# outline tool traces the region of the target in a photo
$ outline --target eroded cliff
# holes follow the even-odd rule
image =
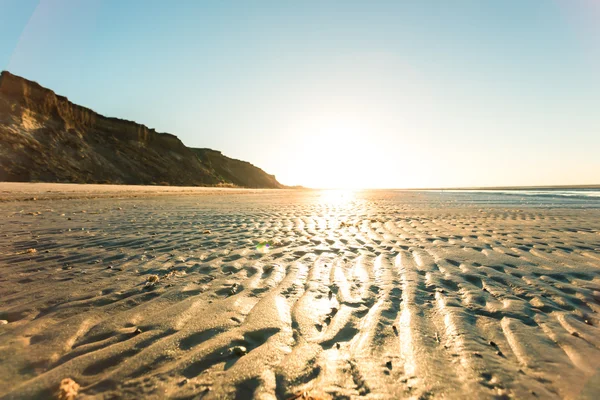
[[[0,76],[0,181],[30,181],[96,183],[193,185],[233,185],[237,186],[275,188],[282,187],[275,178],[249,163],[231,159],[211,150],[187,148],[176,136],[166,133],[160,133],[141,124],[121,119],[105,117],[87,108],[75,104],[36,83],[3,71]]]

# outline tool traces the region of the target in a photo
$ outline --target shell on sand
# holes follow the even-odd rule
[[[74,400],[77,396],[80,385],[70,378],[64,378],[60,383],[57,395],[57,400]]]
[[[290,400],[329,400],[333,398],[328,394],[324,392],[318,391],[304,391],[296,394],[289,398],[287,399]]]

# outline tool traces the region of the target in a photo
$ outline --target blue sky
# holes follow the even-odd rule
[[[410,1],[200,1],[0,0],[0,67],[37,82],[103,114],[133,120],[162,131],[176,134],[187,146],[216,148],[233,157],[247,160],[276,175],[282,183],[322,187],[413,187],[575,184],[600,183],[600,4],[594,0]]]

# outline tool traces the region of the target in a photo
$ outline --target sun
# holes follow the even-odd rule
[[[369,175],[373,165],[372,155],[367,132],[361,129],[361,125],[352,120],[324,122],[312,130],[312,141],[303,143],[299,150],[304,160],[302,166],[294,173],[305,186],[317,188],[357,189],[363,187],[368,181]]]

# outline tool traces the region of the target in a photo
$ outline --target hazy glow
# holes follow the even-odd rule
[[[368,135],[364,131],[365,127],[355,120],[341,118],[329,120],[312,120],[303,130],[314,132],[314,140],[303,142],[298,149],[299,153],[303,155],[306,161],[300,168],[294,169],[290,172],[289,180],[303,182],[310,187],[322,187],[359,188],[361,184],[368,181],[373,160],[366,151],[370,146]]]
[[[334,190],[330,189],[320,191],[319,196],[319,202],[323,204],[338,205],[345,205],[355,200],[356,196],[356,192],[352,190],[344,190],[336,189]]]
[[[595,0],[525,1],[521,0],[445,2],[424,0],[412,2],[390,1],[316,1],[255,3],[238,1],[198,2],[135,1],[4,0],[0,17],[0,60],[5,68],[31,79],[105,115],[135,120],[162,131],[174,133],[188,146],[215,148],[232,157],[247,160],[273,174],[284,184],[341,188],[381,188],[575,184],[600,183],[600,112],[600,8]]]

